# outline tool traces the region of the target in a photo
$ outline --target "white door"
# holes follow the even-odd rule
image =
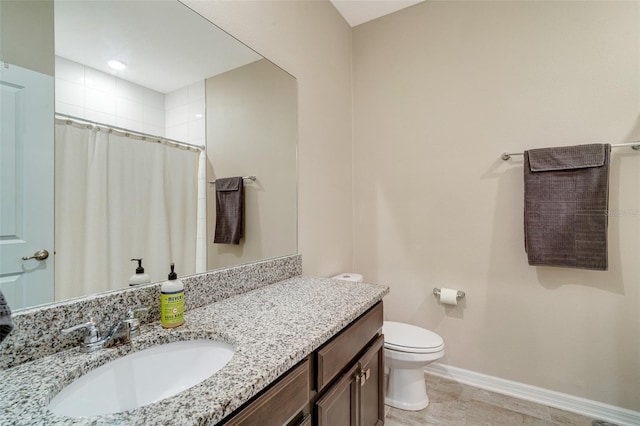
[[[53,203],[54,179],[54,86],[53,77],[16,66],[0,63],[0,288],[12,310],[54,301],[53,239],[54,231]],[[32,256],[40,250],[46,250],[50,254],[43,260],[21,258]]]

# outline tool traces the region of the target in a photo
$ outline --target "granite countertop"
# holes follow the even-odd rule
[[[176,419],[182,425],[216,424],[316,349],[385,296],[389,290],[386,286],[364,283],[357,283],[310,277],[295,277],[205,306],[185,313],[185,325],[172,330],[162,329],[158,322],[143,326],[143,332],[129,344],[84,355],[76,348],[62,352],[5,370],[0,371],[0,424],[22,425],[79,424],[104,425],[146,425],[167,424]],[[231,344],[237,349],[230,362],[218,372],[201,383],[172,397],[131,411],[94,417],[72,418],[55,415],[47,410],[48,403],[61,389],[81,375],[120,356],[162,343],[200,338],[218,339]],[[175,372],[183,366],[176,366],[167,368]]]

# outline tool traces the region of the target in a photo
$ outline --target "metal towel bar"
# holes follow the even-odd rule
[[[635,150],[640,150],[640,141],[635,141],[637,142],[622,143],[618,144],[612,144],[611,147],[613,148],[626,147],[630,147]],[[510,159],[512,155],[513,156],[517,156],[524,155],[524,153],[522,152],[503,152],[505,153],[501,154],[501,159],[505,161]]]
[[[242,176],[243,180],[248,180],[252,182],[256,181],[257,179],[257,177],[252,175],[253,176]],[[208,181],[209,184],[215,184],[216,182],[216,180],[212,180],[214,181]]]

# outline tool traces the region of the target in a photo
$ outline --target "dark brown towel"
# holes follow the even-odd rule
[[[529,150],[524,152],[524,173],[525,197],[524,217],[525,247],[530,265],[569,267],[598,270],[608,270],[607,241],[609,164],[610,145],[606,144],[583,145]]]
[[[216,225],[215,230],[214,243],[227,244],[239,244],[240,239],[243,235],[244,197],[243,177],[233,177],[231,178],[220,178],[215,180],[216,190]]]
[[[0,343],[8,336],[13,329],[14,325],[11,318],[11,311],[2,292],[0,290]]]

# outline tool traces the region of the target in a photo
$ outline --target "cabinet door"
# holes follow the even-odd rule
[[[317,416],[317,426],[357,426],[358,422],[358,412],[359,406],[358,399],[358,389],[359,383],[356,382],[356,377],[359,372],[359,365],[356,363],[334,384],[316,404]]]
[[[383,387],[384,379],[384,338],[381,334],[358,362],[358,371],[360,375],[359,385],[360,417],[360,426],[378,426],[384,424],[384,391]]]

